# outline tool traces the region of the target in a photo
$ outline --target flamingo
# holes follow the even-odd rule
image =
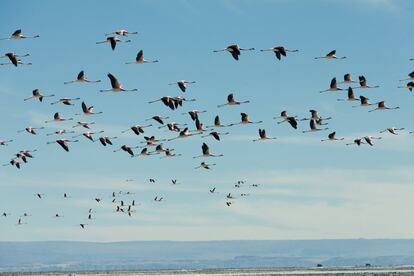
[[[385,129],[379,132],[382,133],[389,131],[388,132],[395,135],[397,135],[399,134],[395,131],[403,130],[406,128],[398,128],[392,127],[390,128]]]
[[[24,99],[24,101],[26,101],[32,99],[38,99],[41,103],[43,100],[43,98],[47,97],[51,97],[55,96],[54,94],[46,95],[42,95],[39,89],[34,89],[32,92],[32,96]]]
[[[216,187],[212,188],[214,189],[209,189],[209,191],[211,194],[215,193],[216,189]]]
[[[238,105],[246,103],[247,103],[251,102],[249,100],[240,102],[235,100],[233,93],[232,93],[227,96],[227,103],[216,106],[219,107],[219,108],[227,105]]]
[[[175,101],[174,97],[168,96],[164,96],[160,98],[159,99],[148,102],[149,104],[154,103],[160,101],[162,101],[165,106],[170,107],[171,110],[174,110],[176,107]]]
[[[75,105],[71,103],[71,101],[80,100],[80,98],[62,98],[57,101],[51,103],[51,105],[55,105],[56,104],[61,103],[65,105]]]
[[[196,131],[197,131],[201,133],[205,131],[207,129],[204,129],[204,124],[200,122],[200,121],[197,117],[195,121]]]
[[[144,128],[152,126],[152,124],[148,124],[150,125],[143,125],[145,126],[138,125],[134,125],[132,126],[128,129],[122,131],[122,133],[124,133],[131,130],[137,135],[143,134],[144,132]]]
[[[216,115],[215,119],[214,117],[214,124],[211,126],[206,127],[208,128],[217,128],[226,127],[225,125],[221,124],[221,121],[219,115]]]
[[[20,163],[21,164],[18,159],[10,159],[12,160],[7,163],[2,165],[5,166],[10,166],[8,165],[14,166],[19,169],[21,168],[21,167]]]
[[[326,125],[327,123],[324,124],[323,122],[324,120],[328,120],[332,119],[332,117],[328,117],[324,118],[320,116],[316,110],[311,109],[311,110],[308,111],[311,113],[311,117],[309,118],[305,118],[301,119],[301,121],[308,120],[315,120],[315,122],[319,125]]]
[[[179,80],[179,81],[167,84],[170,85],[178,85],[178,86],[182,92],[186,92],[187,84],[192,84],[197,82],[195,81]]]
[[[29,126],[31,127],[27,127],[24,129],[17,131],[18,133],[23,132],[25,131],[34,135],[38,134],[36,132],[36,130],[43,129],[45,128],[43,127],[36,128]]]
[[[287,122],[295,129],[297,129],[297,123],[298,125],[296,118],[291,116],[290,116],[286,118]]]
[[[336,132],[333,132],[329,134],[327,139],[323,139],[320,141],[333,141],[344,140],[344,138],[337,138],[336,136]]]
[[[145,136],[144,135],[145,142],[140,142],[142,143],[146,143],[147,146],[156,146],[157,141],[158,142],[162,142],[167,140],[166,139],[162,139],[160,140],[155,138],[155,136],[149,136],[151,137]]]
[[[70,131],[63,129],[59,129],[61,130],[57,130],[51,133],[46,134],[46,136],[57,135],[65,134],[70,133],[75,133],[75,131]]]
[[[414,87],[414,81],[411,81],[407,83],[406,86],[398,86],[398,88],[405,88],[410,89],[408,90],[412,92],[412,91]],[[413,72],[414,74],[414,71]]]
[[[264,122],[262,121],[258,121],[254,122],[249,120],[249,117],[247,113],[240,113],[241,117],[241,122],[237,123],[233,123],[228,126],[232,126],[240,124],[256,124]]]
[[[211,136],[218,141],[220,141],[220,135],[226,135],[230,134],[229,132],[221,133],[214,131],[213,131],[208,134],[200,137],[204,138],[210,136]]]
[[[18,59],[20,57],[25,57],[30,56],[30,54],[20,55],[18,55],[14,53],[7,53],[3,56],[0,56],[0,58],[5,58],[5,57],[9,58],[10,62],[2,63],[0,63],[0,65],[5,65],[12,64],[16,67],[19,65],[17,64],[26,65],[32,65],[32,63],[25,63]]]
[[[315,119],[311,119],[310,122],[310,128],[309,130],[301,131],[304,133],[309,132],[313,132],[318,131],[330,129],[328,127],[324,128],[317,128],[317,124]]]
[[[81,121],[77,122],[77,125],[71,127],[73,128],[78,127],[82,127],[87,129],[91,129],[90,128],[89,126],[95,124],[95,122],[84,122]]]
[[[316,57],[314,58],[317,59],[346,59],[346,56],[338,57],[336,55],[336,50],[333,50],[331,51],[324,56]]]
[[[132,147],[126,145],[122,145],[119,149],[113,151],[116,152],[121,150],[127,152],[132,158],[134,155],[134,153],[132,149],[135,149],[139,147],[140,146],[136,146]]]
[[[46,123],[53,122],[57,122],[68,121],[73,120],[73,118],[69,118],[65,119],[66,118],[61,118],[59,113],[57,111],[54,115],[52,120],[48,120],[44,122]]]
[[[22,34],[22,30],[20,29],[19,29],[15,31],[8,37],[6,38],[1,38],[0,40],[14,40],[30,38],[37,38],[41,36],[37,35],[31,36],[26,36]]]
[[[177,96],[173,98],[175,107],[178,108],[178,106],[182,106],[183,102],[185,101],[192,102],[197,100],[195,99],[187,99],[183,97],[179,96]]]
[[[378,85],[374,86],[371,86],[367,85],[367,81],[365,77],[362,75],[357,78],[359,78],[359,82],[360,86],[359,87],[355,87],[355,88],[359,88],[363,89],[368,88],[379,88],[379,86]]]
[[[377,103],[377,108],[376,108],[372,110],[367,111],[370,112],[378,110],[387,110],[400,109],[400,107],[396,106],[398,107],[386,107],[385,105],[385,101],[381,101]]]
[[[133,157],[146,156],[153,155],[154,153],[148,151],[148,148],[144,147],[146,148],[143,148],[139,154],[133,156]]]
[[[186,113],[182,113],[182,115],[189,114],[192,120],[195,121],[197,118],[198,120],[198,114],[207,112],[206,110],[200,111],[196,110],[192,110]]]
[[[78,140],[59,139],[58,139],[54,141],[47,142],[47,144],[57,143],[58,144],[67,152],[69,152],[69,148],[68,143],[71,142],[78,142]]]
[[[292,50],[288,49],[283,46],[275,46],[275,47],[267,49],[263,49],[259,51],[271,51],[275,53],[277,59],[280,60],[281,60],[281,57],[284,56],[286,57],[286,53],[289,52],[297,52],[300,50],[296,49]]]
[[[118,138],[117,137],[113,137],[104,136],[100,137],[99,138],[100,143],[104,146],[111,145],[113,145],[111,140],[114,139]]]
[[[162,117],[158,115],[156,115],[150,118],[146,119],[146,121],[153,120],[154,120],[163,125],[164,125],[164,124],[163,120],[168,119],[170,118],[168,117]]]
[[[182,130],[178,127],[181,126],[187,126],[187,124],[181,124],[174,122],[170,122],[165,125],[159,126],[158,129],[165,128],[163,127],[168,127],[169,131],[179,132]]]
[[[114,32],[107,34],[105,34],[105,36],[116,35],[128,36],[128,35],[132,34],[136,35],[134,34],[138,34],[138,32],[130,32],[124,29],[119,29]]]
[[[92,142],[96,142],[95,141],[92,136],[92,135],[102,133],[105,131],[94,132],[88,131],[83,133],[82,133],[78,135],[72,137],[72,138],[76,138],[80,136],[84,136],[86,138],[92,141]]]
[[[16,222],[17,227],[19,225],[27,224],[27,222],[23,222],[21,218],[19,218],[17,224]]]
[[[140,50],[137,54],[135,61],[131,62],[127,62],[124,64],[137,64],[152,63],[156,63],[160,61],[156,60],[145,60],[144,57],[143,50]]]
[[[96,115],[104,113],[102,112],[93,112],[93,106],[89,106],[89,107],[84,103],[86,102],[82,102],[81,107],[82,105],[82,110],[84,115]],[[74,115],[83,115],[78,113],[76,114]]]
[[[319,92],[321,93],[331,91],[342,91],[343,89],[337,87],[337,83],[336,78],[335,76],[331,81],[330,86],[330,88],[322,91]]]
[[[34,195],[38,197],[39,199],[43,199],[41,198],[45,195],[42,193],[35,193]]]
[[[252,140],[255,142],[257,141],[270,140],[278,139],[275,137],[268,137],[266,134],[266,133],[265,129],[259,129],[259,138],[257,139]]]
[[[64,84],[79,83],[97,83],[102,81],[100,80],[90,80],[86,79],[85,75],[83,70],[79,72],[76,79],[74,80],[64,82]]]
[[[280,124],[284,122],[287,122],[288,121],[288,117],[292,117],[295,118],[298,116],[288,116],[287,110],[286,112],[285,110],[280,113],[280,116],[276,117],[273,117],[273,119],[280,119],[282,120],[276,123]]]
[[[208,157],[221,157],[225,155],[221,154],[211,154],[208,146],[206,143],[203,143],[202,146],[202,155],[193,157],[193,158]]]
[[[176,137],[169,139],[167,140],[170,141],[177,139],[181,139],[186,138],[192,136],[202,134],[200,133],[190,133],[189,129],[186,127],[184,130],[180,131],[179,135]]]
[[[168,158],[181,156],[181,154],[177,154],[173,153],[173,149],[166,149],[165,152],[165,156],[160,158]]]
[[[360,98],[360,105],[358,106],[368,106],[375,105],[370,103],[369,104],[369,99],[361,95]],[[352,106],[355,107],[359,107],[357,106]]]
[[[214,166],[217,164],[209,164],[205,162],[201,162],[200,166],[195,167],[195,169],[202,168],[210,170],[211,169],[210,166]],[[214,193],[215,189],[214,187],[214,190],[211,192]]]
[[[376,139],[382,139],[382,137],[364,136],[366,137],[363,137],[363,138],[367,143],[368,144],[371,146],[373,146],[373,140]]]
[[[256,49],[254,48],[240,48],[240,46],[236,44],[232,44],[234,45],[230,45],[223,49],[219,50],[215,50],[212,52],[219,52],[226,51],[230,53],[235,60],[239,60],[239,56],[241,55],[241,51],[251,51]]]
[[[123,42],[128,43],[132,41],[130,40],[122,40],[120,39],[115,36],[110,36],[105,39],[107,40],[96,42],[96,44],[109,43],[110,43],[112,50],[116,50],[115,49],[117,42]]]
[[[409,78],[399,80],[400,82],[403,81],[408,81],[406,80],[410,81],[414,81],[414,71],[412,71],[412,72],[408,74],[408,76]]]
[[[346,73],[345,75],[344,73],[343,81],[339,82],[339,84],[343,84],[356,83],[356,81],[352,80],[351,75],[350,73]]]
[[[163,144],[158,144],[155,149],[154,153],[159,154],[163,152],[166,152],[166,149],[163,148]],[[173,150],[167,149],[171,151]]]
[[[13,142],[12,138],[11,140],[4,140],[0,139],[0,145],[4,146],[9,145],[7,144]]]
[[[107,75],[110,80],[112,88],[108,89],[100,90],[100,92],[119,92],[124,91],[122,92],[134,91],[138,91],[138,89],[129,89],[129,90],[122,88],[122,86],[114,76],[110,73],[107,74]]]
[[[352,87],[348,87],[347,99],[337,99],[337,101],[358,101],[358,99],[356,98],[353,90]]]

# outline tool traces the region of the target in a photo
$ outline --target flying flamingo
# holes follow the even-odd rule
[[[406,88],[410,90],[408,91],[412,91],[414,87],[414,81],[411,81],[407,83],[406,86],[398,86],[398,88]]]
[[[211,154],[208,146],[206,143],[203,143],[202,146],[202,155],[193,157],[193,158],[208,157],[220,157],[224,156],[223,154],[219,154],[215,155],[216,154]]]
[[[208,134],[200,137],[204,138],[210,136],[211,136],[218,141],[220,141],[220,135],[228,135],[229,133],[230,132],[221,133],[214,131],[213,131]]]
[[[144,128],[152,126],[151,124],[143,126],[139,125],[134,125],[132,126],[128,129],[122,131],[122,133],[124,133],[131,130],[137,135],[143,134],[144,132]]]
[[[369,104],[369,99],[361,95],[360,98],[360,105],[356,106],[352,106],[354,107],[363,106],[368,106],[375,105],[370,103]]]
[[[55,96],[54,94],[46,95],[42,95],[39,89],[34,89],[32,92],[32,96],[24,99],[24,101],[26,101],[32,99],[39,99],[40,102],[44,101],[43,100],[43,98],[47,97],[51,97]]]
[[[378,110],[387,110],[400,109],[400,107],[396,106],[398,107],[391,107],[393,108],[387,107],[385,105],[385,101],[381,101],[377,103],[377,108],[376,108],[372,110],[367,111],[370,112]]]
[[[100,143],[104,146],[111,145],[113,145],[111,140],[114,139],[118,138],[117,137],[113,137],[104,136],[100,137],[99,138]]]
[[[145,60],[144,57],[143,50],[140,50],[137,54],[135,61],[131,62],[127,62],[124,64],[137,64],[152,63],[156,63],[160,61],[156,60]]]
[[[371,146],[373,146],[373,140],[376,139],[382,139],[382,137],[364,136],[366,137],[363,137],[363,138],[367,143],[368,144]]]
[[[325,130],[329,129],[327,127],[325,128],[317,128],[317,124],[315,119],[311,119],[310,122],[310,128],[309,130],[301,131],[304,133],[309,132],[313,132],[318,131]]]
[[[71,127],[73,128],[78,127],[82,127],[87,129],[91,129],[90,128],[89,126],[95,124],[95,122],[83,122],[79,121],[78,123],[77,121],[77,125]]]
[[[119,29],[114,32],[107,34],[105,34],[105,36],[116,35],[128,36],[128,35],[132,34],[134,35],[139,33],[137,32],[130,32],[124,29]]]
[[[347,143],[346,145],[348,146],[351,145],[355,145],[360,146],[362,144],[366,144],[361,140],[364,138],[356,138],[358,139],[353,139],[355,140],[351,143]]]
[[[241,121],[238,123],[233,123],[228,126],[232,126],[240,124],[256,124],[264,122],[262,121],[258,121],[254,122],[249,120],[249,117],[247,113],[240,113],[241,117]]]
[[[68,121],[73,120],[73,118],[69,118],[65,119],[66,118],[61,118],[59,113],[57,111],[54,115],[53,119],[51,120],[45,121],[45,123],[54,122]]]
[[[68,143],[71,142],[78,142],[78,140],[59,139],[58,139],[54,141],[47,142],[47,144],[57,143],[58,144],[67,152],[69,152],[69,148]]]
[[[102,81],[100,80],[90,80],[86,79],[85,75],[83,70],[79,72],[76,79],[74,80],[64,82],[64,84],[79,83],[97,83]]]
[[[109,43],[110,43],[112,50],[116,50],[115,49],[117,42],[123,42],[127,43],[132,41],[130,40],[122,40],[118,38],[115,36],[109,36],[111,37],[107,37],[106,40],[102,41],[96,42],[96,44]]]
[[[5,57],[9,58],[10,62],[2,63],[0,63],[0,65],[5,65],[12,64],[16,67],[19,65],[17,64],[26,65],[32,65],[32,63],[25,63],[18,59],[20,57],[25,57],[30,56],[29,54],[21,55],[17,55],[14,53],[7,53],[3,56],[0,56],[0,58],[5,58]]]
[[[321,91],[319,92],[321,93],[331,91],[342,91],[343,89],[337,87],[337,82],[335,77],[331,80],[330,87],[331,88]]]
[[[192,120],[195,121],[197,118],[198,120],[198,114],[207,112],[206,110],[200,111],[196,110],[192,110],[186,113],[182,113],[182,115],[189,114]]]
[[[5,164],[2,165],[5,166],[14,166],[19,169],[21,168],[21,167],[20,163],[21,164],[18,159],[12,159],[12,160]]]
[[[168,117],[162,117],[158,115],[156,115],[150,118],[146,119],[146,121],[153,120],[154,120],[163,125],[164,125],[164,124],[163,120],[168,119],[170,118]]]
[[[344,138],[337,138],[336,136],[336,132],[333,132],[329,134],[327,139],[323,139],[320,141],[333,141],[344,140]]]
[[[93,112],[93,106],[89,106],[89,107],[84,103],[86,102],[82,102],[81,107],[82,105],[82,110],[84,115],[96,115],[104,113],[102,112]],[[74,115],[83,115],[78,113],[76,114]]]
[[[209,128],[217,128],[226,127],[225,125],[221,124],[221,121],[219,115],[217,115],[214,119],[214,124],[211,126],[206,127]]]
[[[200,133],[190,133],[189,129],[186,127],[184,130],[180,131],[179,135],[176,137],[169,139],[167,140],[170,141],[177,139],[181,139],[186,138],[192,136],[202,134]]]
[[[179,126],[187,126],[187,124],[181,124],[174,122],[170,122],[165,125],[159,126],[158,129],[165,128],[163,127],[168,127],[169,131],[180,132],[181,130]]]
[[[156,153],[149,152],[148,150],[149,149],[145,147],[145,148],[142,149],[140,153],[133,156],[133,157],[146,156],[152,155]]]
[[[332,50],[332,51],[326,54],[325,56],[315,57],[315,59],[346,59],[346,57],[345,56],[339,57],[336,56],[336,50]]]
[[[278,139],[275,137],[268,137],[266,134],[266,133],[265,129],[259,129],[259,138],[257,139],[252,140],[255,142],[258,141],[269,140]]]
[[[176,109],[176,106],[174,97],[168,96],[164,96],[156,100],[150,101],[148,102],[149,104],[154,103],[160,101],[162,101],[165,106],[170,107],[171,111],[172,110]]]
[[[6,38],[1,38],[0,40],[14,40],[30,38],[36,38],[40,37],[39,35],[29,36],[22,35],[22,31],[23,30],[19,29],[15,31],[8,37]]]
[[[121,150],[127,152],[132,158],[134,155],[134,153],[132,149],[135,149],[140,147],[138,146],[131,147],[126,145],[122,145],[119,149],[113,151],[116,152]]]
[[[181,156],[181,154],[177,154],[173,153],[173,149],[166,149],[165,151],[165,155],[164,157],[160,157],[160,159],[167,158],[176,157]]]
[[[167,150],[163,148],[163,144],[158,144],[155,149],[154,153],[159,154],[166,151]],[[171,151],[170,148],[169,150]]]
[[[54,135],[58,135],[70,133],[75,133],[75,131],[68,131],[64,129],[59,129],[61,130],[57,130],[51,133],[45,134],[48,136]]]
[[[356,98],[354,93],[352,87],[348,87],[347,98],[348,99],[337,99],[337,101],[358,101],[358,99]]]
[[[339,82],[339,84],[343,84],[356,83],[356,81],[352,80],[351,75],[350,73],[346,73],[344,76],[343,81]]]
[[[240,46],[236,44],[232,45],[230,45],[223,49],[219,50],[215,50],[212,52],[219,52],[226,51],[230,53],[235,60],[239,60],[239,56],[241,55],[241,51],[251,51],[256,49],[254,48],[240,48]]]
[[[110,89],[99,90],[101,91],[99,92],[119,92],[124,91],[122,92],[134,91],[138,91],[138,89],[133,89],[127,90],[122,88],[122,86],[114,76],[110,73],[107,74],[107,75],[110,80],[112,88]]]
[[[195,169],[202,168],[210,170],[211,169],[210,166],[214,166],[217,164],[209,164],[205,162],[201,162],[200,166],[195,167]],[[211,192],[214,193],[214,192],[215,191]]]
[[[80,98],[62,98],[57,101],[51,103],[51,105],[54,105],[60,103],[66,105],[75,105],[71,103],[71,101],[80,100]]]
[[[144,136],[144,138],[146,141],[140,143],[146,143],[147,146],[154,146],[158,145],[155,143],[160,142],[166,141],[166,139],[162,139],[160,140],[155,138],[155,136]]]
[[[32,127],[26,127],[25,129],[17,131],[18,133],[23,132],[25,131],[34,135],[38,134],[36,132],[36,130],[43,129],[45,128],[43,127],[36,128]]]
[[[296,52],[300,51],[296,49],[293,50],[287,49],[283,46],[275,46],[275,47],[267,49],[263,49],[259,51],[271,51],[275,53],[277,59],[280,60],[281,60],[281,57],[284,56],[286,57],[286,53],[289,52]]]
[[[11,140],[4,140],[0,139],[0,145],[4,146],[7,145],[9,145],[7,144],[13,142],[12,138]]]
[[[365,77],[362,75],[357,78],[359,78],[359,82],[360,86],[358,87],[353,87],[355,88],[359,88],[363,89],[368,88],[379,88],[379,86],[378,85],[374,86],[371,86],[367,85],[367,81]]]
[[[276,122],[279,124],[280,124],[284,122],[287,122],[288,121],[288,117],[292,117],[295,118],[298,116],[288,116],[287,110],[286,112],[285,110],[281,112],[280,115],[281,116],[273,117],[273,119],[281,119],[281,121]]]
[[[412,72],[408,74],[408,76],[409,78],[399,80],[400,82],[403,81],[408,81],[406,80],[410,81],[414,81],[414,71],[412,71]]]
[[[228,105],[238,105],[246,103],[247,103],[251,102],[249,100],[241,102],[235,100],[233,93],[232,93],[228,95],[227,99],[227,103],[216,106],[218,107],[222,107]]]
[[[95,141],[92,136],[92,135],[102,133],[105,131],[94,132],[88,131],[86,132],[85,132],[81,134],[71,137],[73,138],[77,138],[75,137],[83,136],[88,139],[92,141],[92,142],[96,142]]]
[[[384,130],[380,131],[380,133],[383,133],[388,131],[390,133],[396,135],[397,135],[399,134],[395,131],[403,130],[406,128],[400,128],[390,127],[392,128],[388,128]]]
[[[170,85],[178,85],[178,86],[182,92],[186,92],[187,84],[192,84],[197,82],[195,81],[179,80],[179,81],[167,84]]]

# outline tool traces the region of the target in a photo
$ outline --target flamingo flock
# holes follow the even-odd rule
[[[260,125],[265,121],[257,119],[251,120],[248,113],[240,112],[240,121],[223,125],[220,114],[211,113],[212,110],[190,110],[180,114],[189,116],[189,123],[171,121],[169,116],[155,114],[151,117],[142,120],[141,124],[136,122],[120,132],[118,136],[104,134],[105,130],[93,130],[96,121],[82,121],[78,117],[92,117],[98,120],[105,110],[94,111],[94,105],[87,104],[81,97],[64,97],[56,98],[55,94],[48,92],[43,93],[40,88],[36,88],[22,101],[36,100],[37,104],[44,104],[52,99],[49,103],[54,106],[79,106],[80,113],[73,113],[73,116],[62,116],[60,111],[56,111],[49,120],[44,121],[45,125],[24,127],[16,132],[56,137],[50,141],[44,141],[48,145],[57,144],[67,154],[86,138],[91,145],[96,142],[106,148],[112,148],[111,152],[121,152],[132,159],[139,158],[178,159],[185,154],[178,152],[168,143],[177,140],[193,139],[195,135],[204,140],[194,152],[199,151],[199,155],[192,156],[194,163],[193,169],[201,169],[208,173],[220,167],[220,158],[226,158],[225,154],[220,152],[220,142],[231,136],[234,129],[246,125]],[[329,127],[327,121],[334,120],[331,116],[322,117],[317,110],[311,108],[309,117],[301,118],[297,115],[289,115],[287,110],[281,111],[279,116],[272,117],[277,121],[275,125],[288,125],[300,134],[320,132],[323,137],[320,141],[336,142],[345,146],[360,145],[374,146],[376,141],[384,138],[373,133],[358,137],[337,136],[337,132]],[[343,98],[336,98],[341,102],[356,101],[360,103],[351,107],[360,107],[373,106],[366,112],[398,110],[400,106],[386,105],[383,99],[371,102],[365,95],[355,95],[354,90],[358,92],[379,88],[379,85],[368,85],[367,78],[363,75],[358,76],[358,81],[353,80],[350,73],[344,73],[342,81],[338,82],[336,77],[331,77],[329,87],[319,91],[315,96],[324,97],[325,94],[342,94]],[[178,87],[180,95],[175,96],[166,96],[147,102],[151,104],[161,102],[169,112],[175,112],[179,108],[184,108],[184,102],[196,102],[196,98],[186,98],[181,95],[192,93],[201,84],[195,80],[182,79],[168,83],[168,85]],[[256,48],[243,48],[235,43],[212,53],[226,52],[230,53],[235,62],[239,62],[243,52],[249,52],[253,55],[262,52],[273,52],[276,58],[275,62],[283,62],[289,53],[302,54],[298,49],[289,49],[283,46],[262,49],[256,52]],[[135,199],[127,198],[132,192],[112,192],[111,199],[114,212],[132,216],[140,205]],[[138,32],[131,32],[124,29],[120,29],[106,34],[106,39],[95,42],[98,44],[109,43],[113,52],[119,43],[133,43],[133,39]],[[22,170],[35,157],[33,153],[42,154],[36,150],[20,149],[2,165]],[[217,110],[231,109],[235,106],[242,108],[249,105],[250,99],[237,100],[234,92],[230,92],[225,101],[218,101]],[[121,93],[128,92],[139,92],[137,88],[125,89],[113,73],[107,73],[111,88],[97,88],[96,91]],[[32,65],[32,63],[22,61],[31,54],[4,53],[0,58],[9,59],[0,65],[15,65],[10,70],[21,65]],[[62,81],[64,85],[83,83],[99,86],[102,81],[98,79],[89,80],[82,69],[73,80]],[[263,127],[258,127],[258,136],[254,139],[246,139],[246,142],[278,142],[278,136],[269,136]],[[126,64],[162,64],[158,59],[145,59],[143,50],[139,49],[133,61],[124,62]],[[237,194],[233,192],[225,193],[224,203],[228,207],[233,206],[237,198],[247,198],[251,193],[247,191]],[[39,38],[39,35],[25,36],[20,29],[0,40],[14,40]],[[323,55],[314,57],[315,60],[345,60],[347,56],[337,56],[334,49]],[[405,85],[396,87],[412,91],[414,87],[414,71],[408,74],[408,78],[400,79]],[[405,127],[395,127],[385,126],[377,133],[397,135],[405,131]],[[129,145],[122,143],[121,134],[143,137],[142,141]],[[84,221],[76,225],[85,230],[91,221],[95,218],[91,208]],[[233,188],[238,188],[248,186],[253,189],[258,188],[259,184],[248,185],[245,180],[238,180]],[[26,225],[29,215],[25,213],[18,217],[16,225]],[[165,129],[166,136],[158,138],[151,134],[154,129]],[[167,200],[167,195],[156,195],[151,201],[161,204]],[[57,128],[61,122],[76,121],[71,129]],[[13,145],[15,138],[0,139],[0,146]],[[209,114],[214,117],[212,125],[206,125],[201,121]],[[221,188],[214,187],[209,189],[209,194],[218,194]],[[37,200],[46,200],[44,193],[35,193]],[[65,218],[62,213],[54,213],[53,218]],[[47,127],[55,129],[44,134],[40,131]],[[97,197],[92,200],[99,204],[106,200]],[[174,186],[180,184],[175,178],[170,181]],[[1,216],[6,217],[12,215],[4,210]],[[149,184],[155,184],[157,178],[151,178]],[[215,163],[208,163],[207,159],[215,159]],[[72,198],[65,192],[64,199]],[[142,121],[150,121],[154,123],[142,124]],[[303,128],[298,131],[300,124],[304,124]],[[223,127],[226,131],[217,131]],[[214,58],[221,58],[218,53]],[[129,39],[122,39],[117,36],[121,36]],[[96,97],[100,97],[100,93],[96,93]],[[310,121],[306,125],[303,121]]]

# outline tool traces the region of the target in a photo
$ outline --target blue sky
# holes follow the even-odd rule
[[[35,158],[18,170],[9,166],[0,168],[0,212],[12,213],[6,218],[0,217],[0,240],[87,240],[91,241],[142,240],[281,239],[362,238],[413,238],[411,229],[414,225],[407,217],[414,206],[412,200],[413,189],[412,153],[414,137],[408,134],[414,127],[411,121],[413,96],[408,90],[396,88],[414,67],[412,45],[412,1],[370,1],[117,1],[4,1],[1,6],[10,12],[1,15],[0,37],[6,37],[20,27],[26,35],[39,34],[41,38],[16,41],[0,41],[1,52],[31,53],[25,60],[32,62],[33,66],[1,66],[0,71],[1,114],[0,139],[15,139],[9,146],[0,148],[1,161],[5,163],[20,149],[36,149]],[[120,132],[134,124],[145,124],[145,119],[157,114],[170,117],[173,121],[192,124],[189,117],[180,114],[191,109],[209,110],[199,116],[203,124],[210,125],[218,113],[224,125],[239,121],[241,112],[247,112],[253,121],[263,119],[262,125],[236,126],[223,130],[232,133],[219,141],[197,136],[164,144],[183,156],[170,159],[161,159],[157,156],[130,159],[125,153],[111,152],[123,144],[138,145],[144,138]],[[75,119],[97,122],[93,130],[104,130],[106,135],[119,137],[110,149],[81,137],[68,154],[55,144],[45,145],[51,139],[44,134],[57,129],[71,127],[72,123],[50,124],[36,136],[16,131],[27,126],[41,126],[58,111],[67,118],[81,111],[79,102],[73,107],[49,104],[51,98],[44,101],[22,101],[36,88],[60,97],[78,97],[104,114],[91,118],[80,116]],[[380,85],[379,89],[355,90],[356,94],[367,96],[373,103],[384,99],[389,106],[401,106],[400,110],[368,113],[368,108],[351,108],[357,103],[337,102],[345,93],[317,93],[327,88],[333,76],[340,80],[345,73],[351,73],[354,79],[363,74],[371,85]],[[286,124],[277,124],[272,118],[284,110],[301,117],[309,116],[308,109],[317,109],[322,116],[332,116],[328,131],[303,134],[309,123],[302,121],[296,131]],[[280,45],[299,50],[278,61],[271,52],[243,52],[238,62],[228,54],[211,52],[234,43],[246,48],[262,49]],[[131,218],[115,213],[110,194],[119,190],[134,192],[125,201],[135,200],[141,204]],[[113,52],[107,44],[96,45],[106,34],[119,28],[140,32],[128,43],[120,43]],[[344,146],[357,137],[368,135],[378,136],[380,131],[391,126],[407,128],[397,136],[386,134],[373,146]],[[224,157],[205,161],[218,164],[211,171],[193,169],[204,159],[191,158],[200,154],[203,141],[209,145],[213,153],[223,153]],[[173,112],[159,103],[146,103],[166,95],[196,98],[197,102],[188,102]],[[109,87],[107,72],[114,74],[126,88],[139,88],[139,93],[114,94],[98,92]],[[89,79],[101,79],[102,83],[62,85],[83,69]],[[146,58],[160,60],[158,64],[124,65],[128,61],[132,61],[141,48]],[[238,100],[251,100],[248,104],[217,109],[231,91]],[[197,81],[184,94],[176,87],[167,84],[180,79]],[[265,128],[269,136],[277,136],[277,140],[252,143],[259,127]],[[249,193],[249,197],[236,199],[231,207],[226,207],[224,196],[230,192],[234,194]],[[176,134],[152,127],[145,132],[161,138],[173,138]],[[333,49],[346,60],[314,60]],[[319,142],[332,130],[346,140],[341,142]],[[21,227],[14,225],[24,211],[32,214]],[[246,180],[247,184],[239,190],[232,187],[237,180]],[[87,222],[88,208],[93,208],[97,219]],[[158,194],[167,200],[157,204],[151,200]],[[211,195],[207,190],[216,186],[219,194]],[[44,199],[38,200],[33,193],[45,193]],[[88,223],[86,231],[79,228],[78,223]],[[56,213],[64,214],[64,219],[51,218]],[[180,184],[172,187],[170,179],[177,179]],[[70,194],[71,198],[63,200],[63,192]],[[156,184],[149,183],[148,178],[156,178]],[[94,201],[95,196],[103,199],[99,204]],[[260,183],[258,188],[249,187],[254,183]]]

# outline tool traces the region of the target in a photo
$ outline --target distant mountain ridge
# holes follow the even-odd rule
[[[230,241],[139,241],[100,243],[88,242],[56,241],[34,242],[0,242],[0,272],[11,271],[73,271],[96,270],[131,270],[154,269],[201,269],[224,268],[257,268],[280,267],[314,267],[319,263],[329,267],[346,266],[364,266],[368,263],[374,266],[407,265],[414,265],[414,240],[380,239],[371,240],[365,239],[348,240],[308,240]]]

